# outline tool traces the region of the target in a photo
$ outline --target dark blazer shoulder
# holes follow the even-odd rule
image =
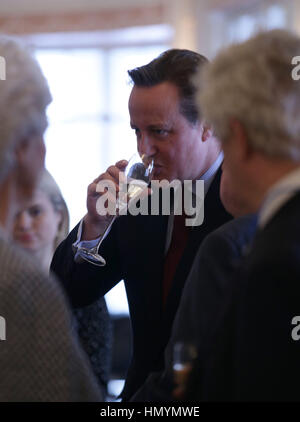
[[[240,256],[243,252],[244,247],[252,242],[254,236],[257,228],[257,214],[252,214],[233,219],[225,223],[209,234],[205,239],[200,247],[198,254],[202,254],[206,255],[213,254],[216,258],[223,253],[224,247],[231,250],[232,252],[235,251],[237,256]]]

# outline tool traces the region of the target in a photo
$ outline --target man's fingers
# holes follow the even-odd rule
[[[96,190],[97,182],[94,181],[94,182],[89,185],[88,188],[88,195],[89,197],[94,196],[99,196],[99,194]]]
[[[88,192],[89,194],[93,194],[99,182],[103,182],[107,181],[112,182],[115,186],[117,192],[119,191],[118,180],[118,179],[116,180],[112,175],[107,172],[102,174],[91,183],[88,188]]]
[[[119,161],[114,165],[117,167],[121,170],[124,170],[126,167],[128,163],[129,162],[125,160],[121,160]]]
[[[116,164],[111,166],[103,173],[98,176],[98,177],[92,182],[97,184],[100,180],[110,179],[114,181],[116,184],[118,181],[118,176],[120,171],[124,171],[128,163],[129,162],[125,160],[121,160],[116,163]]]
[[[111,166],[107,169],[106,174],[107,174],[118,183],[119,179],[119,175],[120,171],[118,167],[114,166]]]

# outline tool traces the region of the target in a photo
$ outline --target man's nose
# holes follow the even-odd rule
[[[24,212],[22,212],[17,218],[17,223],[16,225],[19,230],[25,231],[29,229],[31,224],[31,220],[28,214]]]
[[[147,134],[142,134],[140,139],[138,143],[138,151],[140,154],[141,155],[145,154],[146,156],[151,157],[155,155],[157,151],[155,145],[151,139]]]

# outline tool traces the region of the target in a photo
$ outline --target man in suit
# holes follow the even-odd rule
[[[199,90],[199,104],[206,117],[213,125],[222,142],[224,153],[222,187],[224,202],[234,197],[245,212],[250,212],[259,208],[258,230],[249,253],[243,261],[236,275],[232,289],[229,293],[221,316],[210,332],[212,340],[204,344],[200,350],[201,359],[200,382],[194,384],[194,390],[200,400],[299,401],[300,355],[300,343],[297,336],[291,335],[300,312],[300,146],[299,110],[300,106],[300,84],[293,76],[292,59],[300,53],[300,38],[288,32],[277,30],[260,34],[246,42],[231,47],[220,53],[199,78],[203,90]]]
[[[101,246],[100,253],[106,260],[105,267],[96,267],[88,263],[74,263],[74,250],[81,244],[92,246],[94,239],[100,238],[112,216],[99,216],[96,209],[96,202],[101,194],[96,191],[98,181],[109,180],[118,187],[119,174],[127,162],[121,161],[110,167],[89,186],[87,202],[88,212],[82,221],[56,251],[51,267],[62,281],[74,307],[84,306],[94,301],[124,278],[133,332],[133,355],[122,396],[124,400],[129,399],[144,381],[150,371],[161,369],[163,362],[163,352],[166,345],[184,284],[198,247],[207,234],[231,218],[222,205],[219,198],[220,166],[223,158],[219,143],[213,135],[211,128],[205,124],[195,104],[195,88],[191,80],[197,69],[207,62],[204,57],[191,51],[174,49],[167,51],[147,65],[128,71],[134,84],[129,101],[130,124],[136,134],[138,152],[154,161],[154,180],[192,180],[194,186],[197,180],[205,180],[204,224],[188,229],[177,216],[154,215],[122,216],[117,219]]]

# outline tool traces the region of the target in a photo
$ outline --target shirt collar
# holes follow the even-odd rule
[[[296,170],[292,171],[282,178],[275,184],[270,188],[266,195],[259,212],[258,223],[261,228],[267,224],[267,223],[280,208],[298,191],[300,191],[300,166]]]
[[[210,186],[217,172],[223,161],[224,157],[224,155],[222,151],[221,151],[217,158],[208,170],[202,175],[200,177],[198,180],[203,180],[204,182],[204,194],[205,196],[208,191]],[[194,182],[192,185],[192,190],[193,194],[197,196],[196,186]]]

